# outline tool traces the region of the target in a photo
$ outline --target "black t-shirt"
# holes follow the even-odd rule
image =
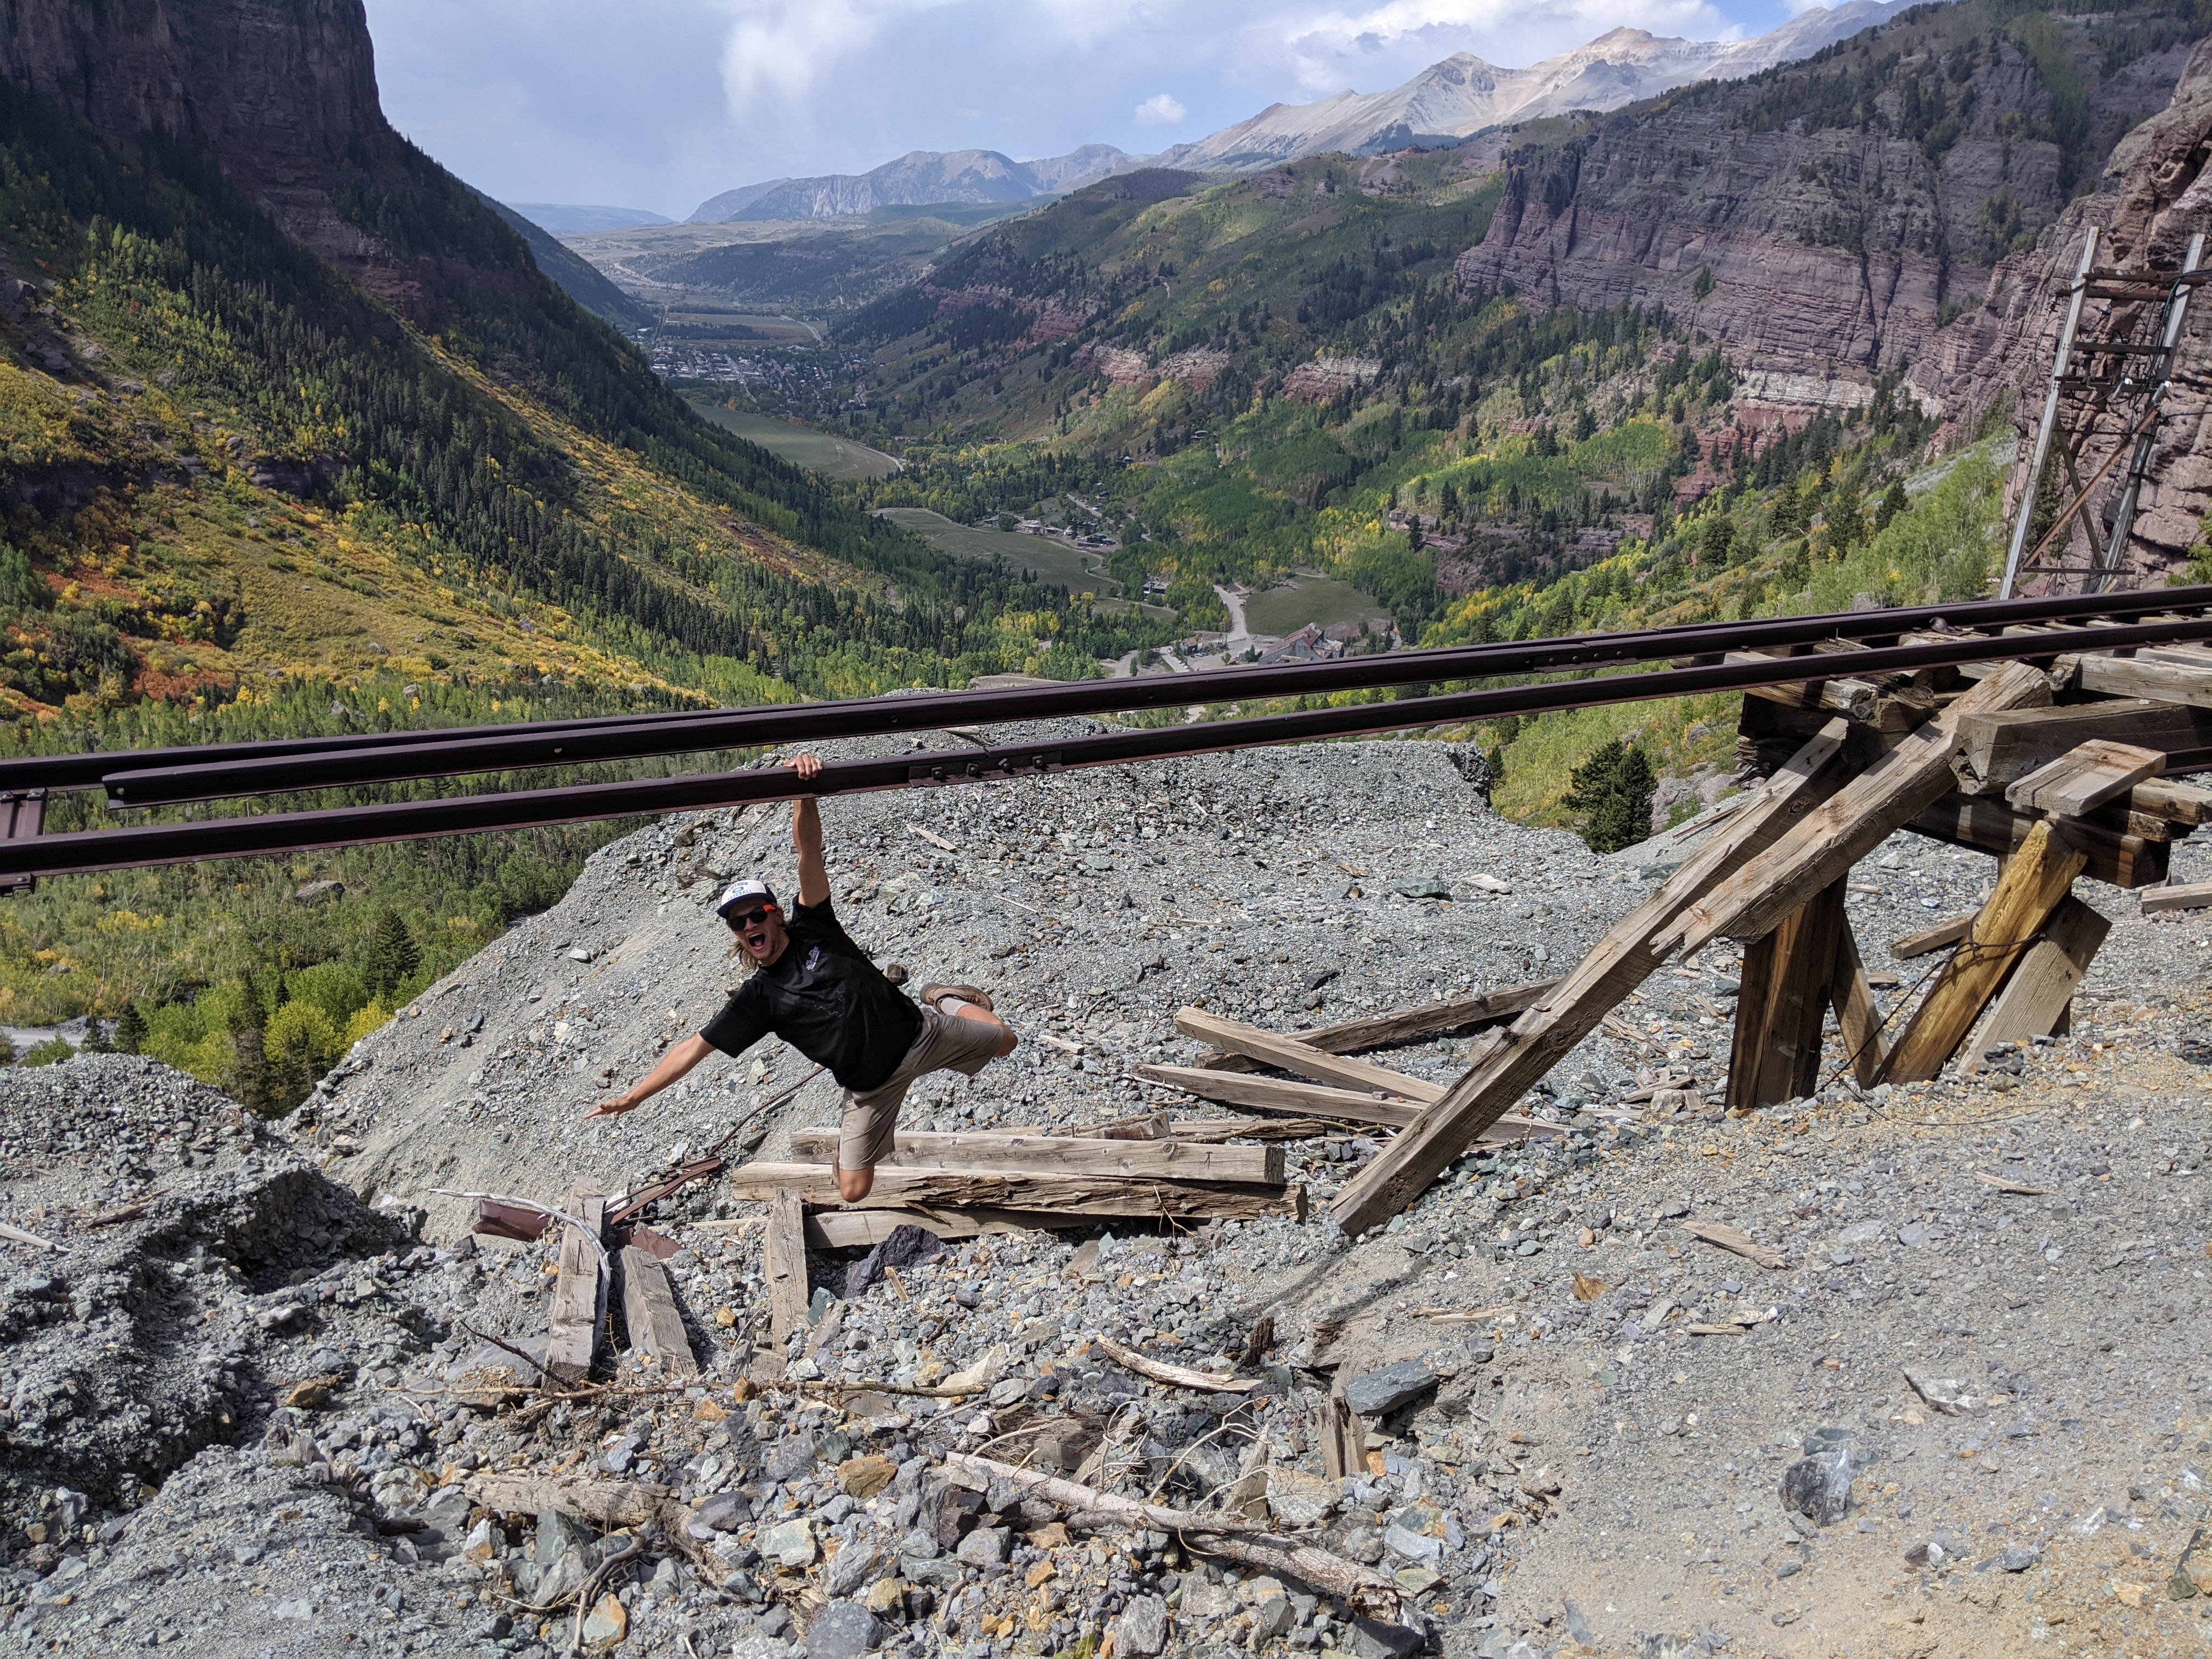
[[[788,945],[774,963],[757,968],[700,1034],[718,1049],[735,1056],[771,1031],[830,1072],[841,1085],[857,1093],[879,1087],[896,1070],[923,1025],[920,1012],[849,939],[826,899],[818,906],[797,905],[787,921]]]

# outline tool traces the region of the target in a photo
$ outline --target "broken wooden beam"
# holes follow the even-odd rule
[[[1419,1109],[1401,1100],[1386,1100],[1367,1092],[1201,1067],[1145,1065],[1133,1068],[1134,1076],[1226,1104],[1327,1115],[1352,1121],[1400,1127],[1415,1119]]]
[[[1954,782],[1950,763],[1959,749],[1960,721],[1976,712],[2050,702],[2046,677],[2027,663],[2007,663],[1916,731],[1789,830],[1779,841],[1737,868],[1687,907],[1657,942],[1663,954],[1693,951],[1721,934],[1747,941],[1763,936],[1823,887],[1838,879],[1891,834],[1950,792]]]
[[[1250,1219],[1269,1215],[1304,1218],[1304,1187],[1295,1182],[1284,1187],[1184,1182],[1158,1177],[1112,1177],[1017,1170],[939,1171],[879,1165],[869,1195],[849,1206],[839,1194],[830,1166],[793,1164],[751,1164],[736,1167],[728,1176],[728,1195],[738,1200],[766,1200],[780,1188],[789,1188],[803,1203],[817,1207],[960,1209],[973,1206],[998,1209],[1060,1211],[1073,1215]]]
[[[1970,798],[1953,793],[1939,799],[1903,827],[1929,838],[2006,857],[2017,854],[2039,818],[2015,811],[2000,797]],[[2069,838],[2086,857],[2083,874],[2118,887],[2134,889],[2164,881],[2169,868],[2168,842],[2118,831],[2091,819],[2072,818],[2064,821]]]
[[[2157,776],[2164,768],[2164,752],[2098,738],[2086,742],[2015,780],[2004,790],[2004,799],[2014,810],[2063,817],[2079,817],[2131,790],[2137,784]]]
[[[1340,1375],[1320,1402],[1316,1431],[1325,1477],[1333,1480],[1368,1478],[1364,1446],[1366,1431],[1364,1422],[1351,1407],[1344,1394],[1344,1380]]]
[[[1953,765],[1962,793],[1971,795],[2001,793],[2008,784],[2088,741],[2104,739],[2168,753],[2212,745],[2212,712],[2132,699],[2069,704],[2057,707],[1979,712],[1960,722],[1961,748]]]
[[[662,1376],[689,1376],[699,1374],[666,1271],[658,1258],[634,1245],[623,1248],[617,1256],[626,1330],[632,1353],[647,1355],[658,1362]]]
[[[911,1133],[901,1130],[890,1152],[878,1166],[958,1172],[977,1169],[1026,1170],[1074,1175],[1132,1177],[1172,1176],[1176,1178],[1282,1185],[1285,1158],[1281,1146],[1243,1146],[1159,1139],[1092,1139],[1029,1133]],[[790,1141],[794,1156],[804,1158],[827,1158],[835,1152],[841,1130],[830,1127],[796,1130]]]
[[[1514,1017],[1542,998],[1559,981],[1554,977],[1345,1022],[1296,1034],[1298,1042],[1334,1054],[1355,1054],[1500,1023]]]
[[[2084,654],[2079,659],[2076,683],[2082,691],[2106,697],[2136,698],[2197,708],[2212,708],[2212,668],[2097,654]]]
[[[1308,1112],[1339,1120],[1335,1125],[1316,1123],[1294,1138],[1307,1139],[1340,1129],[1345,1122],[1401,1128],[1418,1116],[1419,1109],[1403,1103],[1311,1084],[1194,1067],[1141,1066],[1133,1069],[1138,1077],[1224,1103],[1285,1111]],[[1564,1126],[1508,1113],[1484,1131],[1479,1139],[1496,1144],[1512,1144],[1534,1137],[1559,1137],[1567,1133]],[[1278,1128],[1277,1120],[1250,1120],[1252,1135],[1269,1134]]]
[[[577,1225],[563,1224],[557,1258],[557,1275],[551,1305],[545,1365],[548,1371],[569,1384],[582,1380],[592,1370],[605,1303],[605,1279],[602,1271],[602,1251],[592,1247],[602,1225],[606,1199],[596,1182],[585,1178],[574,1183],[566,1212],[591,1230],[593,1237],[588,1241]]]
[[[1423,1104],[1437,1098],[1444,1092],[1441,1086],[1393,1071],[1328,1053],[1266,1029],[1188,1006],[1177,1010],[1174,1023],[1182,1034],[1297,1075],[1351,1090],[1383,1091]]]
[[[1972,923],[1974,913],[1969,912],[1949,919],[1925,930],[1902,937],[1892,942],[1889,949],[1893,959],[1904,960],[1930,953],[1954,945],[1965,936]]]
[[[2038,823],[2000,875],[1995,890],[1893,1048],[1883,1070],[1884,1081],[1926,1081],[1939,1073],[2071,889],[2087,859],[2063,832],[2047,821]]]
[[[2145,888],[2139,896],[2142,914],[2148,915],[2212,908],[2212,882],[2175,885],[2164,884]]]
[[[1871,988],[1848,919],[1840,923],[1837,942],[1837,956],[1830,994],[1846,1055],[1861,1087],[1870,1087],[1878,1082],[1887,1052],[1882,1034],[1882,1022],[1872,999]]]
[[[1984,1050],[2006,1042],[2026,1044],[2037,1036],[2056,1035],[2067,1018],[2070,1000],[2112,926],[2101,914],[2077,896],[2069,895],[2055,910],[1991,1006],[1978,1041]]]
[[[1348,1235],[1383,1223],[1414,1200],[1487,1127],[1497,1121],[1667,957],[1655,941],[1711,883],[1772,844],[1843,783],[1842,753],[1848,725],[1837,718],[1754,793],[1752,801],[1719,827],[1630,915],[1614,926],[1546,999],[1483,1042],[1474,1064],[1445,1096],[1395,1137],[1342,1188],[1332,1206],[1332,1216]]]
[[[770,1206],[764,1245],[764,1268],[775,1360],[781,1362],[787,1339],[805,1323],[811,1292],[807,1273],[802,1200],[796,1185],[771,1188],[764,1194]]]
[[[1352,1054],[1480,1029],[1510,1020],[1545,995],[1558,981],[1553,977],[1489,992],[1414,1006],[1290,1034],[1291,1040],[1332,1054]],[[1207,1070],[1249,1071],[1260,1063],[1242,1054],[1218,1053],[1203,1056],[1198,1063]]]

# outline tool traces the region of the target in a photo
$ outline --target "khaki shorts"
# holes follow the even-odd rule
[[[882,1085],[861,1094],[848,1091],[844,1097],[837,1164],[842,1170],[854,1171],[872,1169],[891,1152],[899,1109],[911,1085],[924,1074],[940,1070],[954,1070],[973,1078],[996,1055],[1006,1029],[1001,1024],[949,1017],[932,1009],[922,1009],[923,1026],[896,1069]]]

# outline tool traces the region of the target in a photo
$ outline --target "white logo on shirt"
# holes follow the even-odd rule
[[[811,973],[817,968],[821,956],[821,948],[817,945],[811,949],[805,963],[805,969]]]

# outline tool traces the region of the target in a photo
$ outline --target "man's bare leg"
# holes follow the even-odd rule
[[[867,1196],[872,1187],[873,1167],[848,1171],[838,1165],[833,1152],[832,1174],[842,1199],[846,1203],[855,1203]]]
[[[997,1052],[998,1058],[1012,1054],[1018,1042],[1018,1034],[992,1011],[955,998],[945,998],[940,1003],[940,1011],[949,1012],[953,1018],[976,1022],[997,1028],[1001,1034]]]

